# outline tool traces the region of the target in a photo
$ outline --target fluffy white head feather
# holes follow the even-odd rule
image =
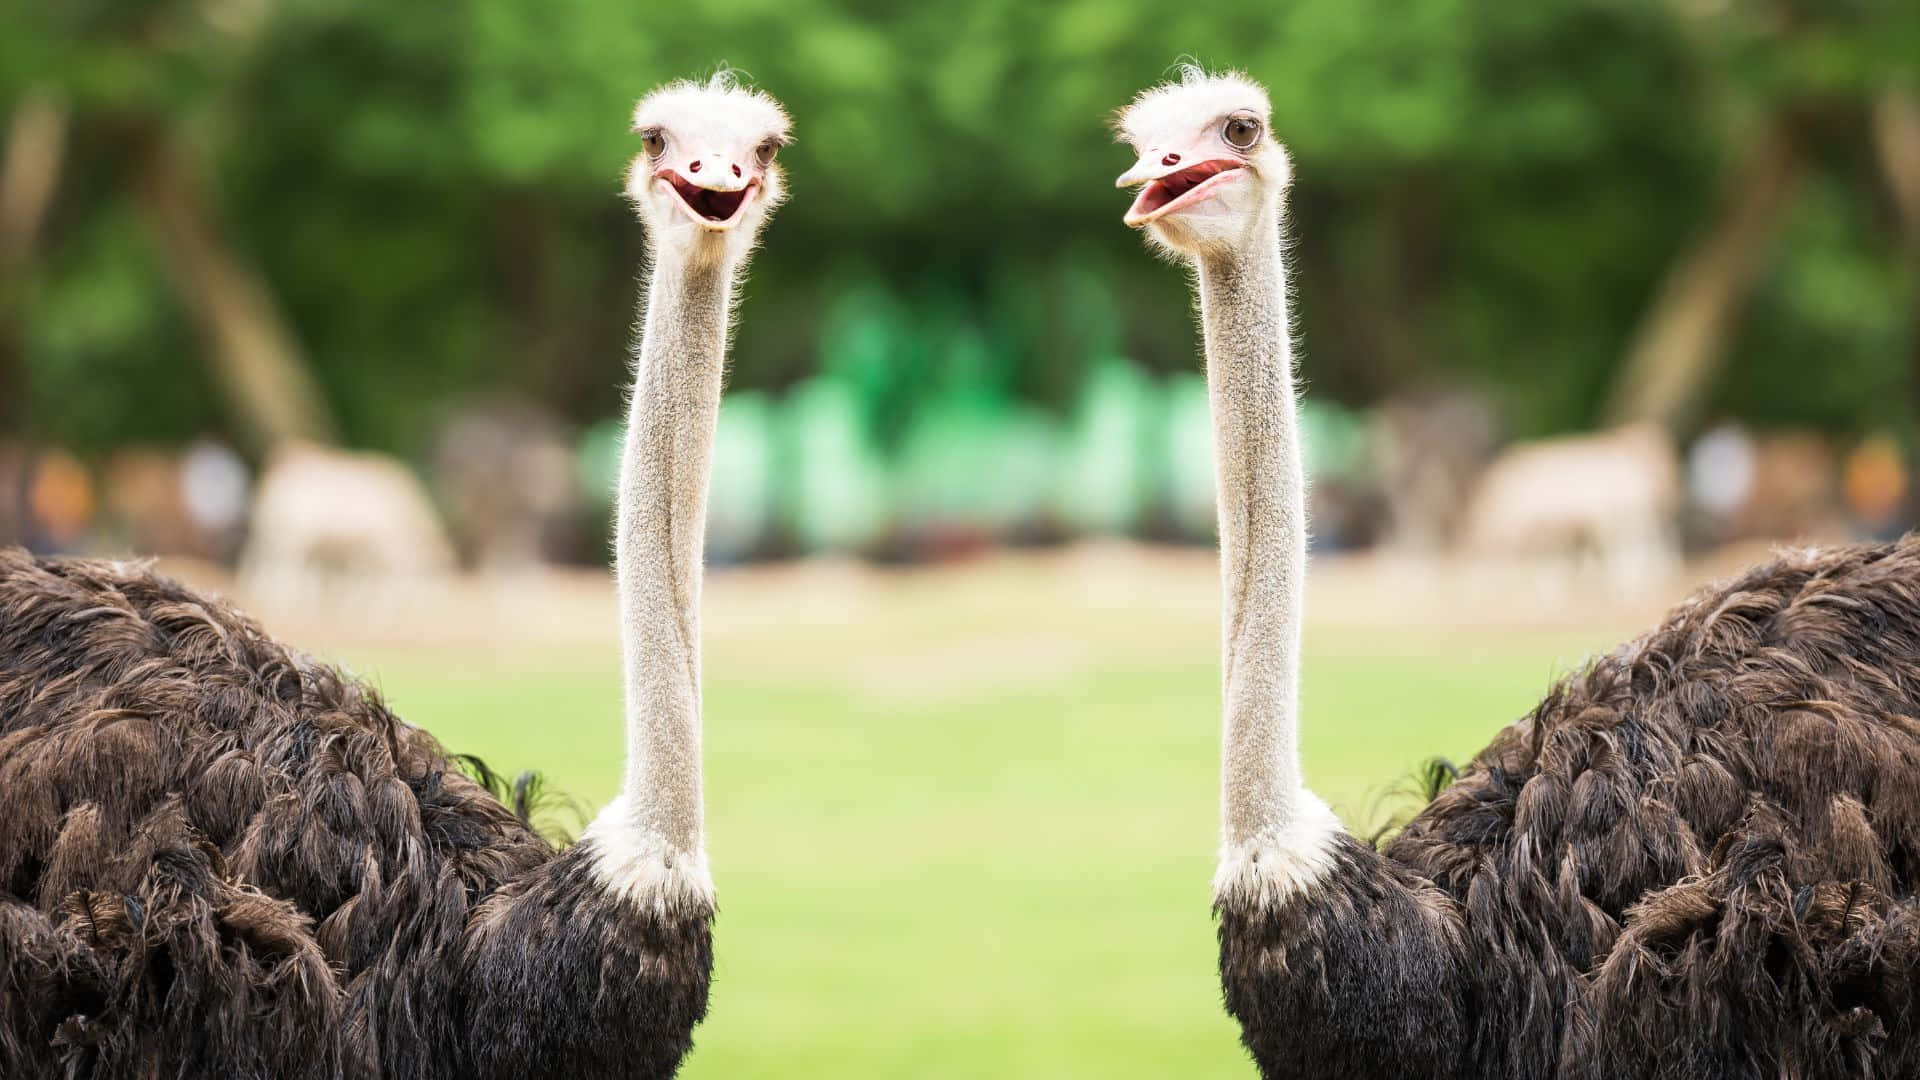
[[[783,108],[767,93],[741,85],[733,72],[723,69],[704,82],[682,80],[664,85],[636,103],[632,129],[642,137],[643,149],[629,167],[625,189],[657,244],[721,254],[747,251],[774,208],[785,198],[784,177],[774,158],[791,140],[791,123]]]
[[[1270,131],[1271,108],[1267,92],[1257,83],[1237,71],[1211,75],[1197,66],[1185,65],[1178,78],[1145,90],[1115,116],[1118,137],[1134,149],[1138,161],[1116,182],[1123,187],[1141,186],[1141,191],[1124,218],[1129,225],[1144,229],[1154,243],[1186,257],[1271,241],[1271,226],[1275,224],[1292,176],[1290,156]]]

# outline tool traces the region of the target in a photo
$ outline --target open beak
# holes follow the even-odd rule
[[[1193,206],[1210,198],[1226,185],[1235,182],[1247,166],[1238,160],[1219,158],[1204,160],[1185,167],[1167,167],[1150,154],[1141,158],[1134,167],[1117,179],[1116,186],[1123,187],[1145,184],[1123,219],[1125,224],[1136,229],[1168,214]]]
[[[674,197],[673,201],[700,227],[712,231],[726,231],[738,224],[747,205],[759,193],[761,182],[757,177],[736,188],[709,188],[692,183],[672,169],[663,169],[655,174],[655,183],[667,185]]]

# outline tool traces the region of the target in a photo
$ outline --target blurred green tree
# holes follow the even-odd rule
[[[80,162],[117,174],[105,198],[140,222],[179,300],[196,324],[211,376],[231,405],[231,425],[257,449],[290,437],[324,441],[335,434],[331,413],[264,276],[227,238],[219,200],[209,187],[209,175],[232,129],[227,120],[237,74],[249,64],[271,11],[267,2],[197,5],[185,3],[130,4],[112,0],[87,0],[17,12],[9,39],[21,54],[8,90],[18,98],[6,172],[54,172],[66,155],[66,110],[78,112],[86,139]],[[4,275],[14,292],[31,290],[38,282],[19,268],[27,262],[47,204],[37,191],[17,205],[9,198],[4,232],[18,238]],[[56,321],[53,340],[0,346],[8,353],[42,354],[55,382],[91,382],[99,373],[85,369],[86,343],[70,336],[63,351]],[[47,307],[59,311],[62,287],[93,285],[84,269],[75,276],[55,275],[48,283]],[[92,304],[73,304],[76,322],[91,324]],[[11,342],[20,339],[17,317],[5,320]],[[50,125],[42,102],[52,102],[61,122]],[[137,398],[127,403],[135,411],[147,406]],[[179,361],[179,353],[155,359]]]
[[[284,314],[283,351],[351,442],[416,453],[440,413],[480,385],[521,390],[582,421],[612,413],[624,363],[642,238],[618,197],[631,101],[654,83],[732,63],[782,99],[797,116],[799,143],[784,155],[794,194],[756,264],[735,357],[735,385],[781,390],[819,370],[856,392],[870,450],[898,453],[924,414],[1041,408],[1064,420],[1099,363],[1124,357],[1151,374],[1191,370],[1196,361],[1183,283],[1139,254],[1110,181],[1127,163],[1101,119],[1182,55],[1245,69],[1271,87],[1277,131],[1298,160],[1294,218],[1306,372],[1319,394],[1356,404],[1420,383],[1469,381],[1491,389],[1519,433],[1596,423],[1658,321],[1663,288],[1714,235],[1760,132],[1789,132],[1794,179],[1749,244],[1751,279],[1726,290],[1680,416],[1724,412],[1832,427],[1911,421],[1913,262],[1869,134],[1872,103],[1915,78],[1920,8],[1894,0],[1552,0],[1310,0],[1171,6],[1135,0],[968,0],[942,5],[694,0],[664,7],[611,0],[414,5],[348,0],[73,0],[0,14],[0,116],[41,92],[71,106],[66,169],[19,283],[16,388],[35,433],[88,449],[131,438],[179,440],[206,429],[244,436],[258,407],[222,409],[200,354],[220,351],[205,300],[168,282],[190,277],[139,166],[151,142],[177,150],[217,248],[260,285],[255,310]]]

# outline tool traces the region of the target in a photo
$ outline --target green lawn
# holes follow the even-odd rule
[[[767,595],[753,582],[725,586],[707,613],[707,763],[711,858],[721,898],[712,1017],[699,1031],[686,1077],[1243,1077],[1253,1075],[1218,1004],[1207,890],[1214,842],[1217,682],[1210,578],[1199,577],[1165,594],[1024,571],[1007,581],[901,579],[875,588]],[[1607,637],[1365,628],[1349,622],[1310,630],[1304,751],[1309,781],[1358,829],[1396,808],[1391,791],[1432,753],[1463,759],[1538,698],[1552,677]],[[504,769],[535,768],[591,806],[611,795],[620,773],[616,652],[612,640],[586,648],[531,644],[479,660],[452,650],[341,648],[338,654],[385,689],[401,714]]]

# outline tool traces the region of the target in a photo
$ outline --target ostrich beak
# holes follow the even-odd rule
[[[721,232],[730,230],[742,219],[747,205],[760,190],[761,182],[758,176],[739,181],[725,179],[716,180],[712,185],[694,183],[678,172],[668,169],[655,173],[655,183],[663,187],[682,212],[697,226],[708,231]]]
[[[1178,157],[1175,158],[1177,164],[1169,165],[1165,163],[1165,157],[1157,147],[1143,152],[1133,166],[1117,178],[1115,183],[1117,188],[1126,188],[1149,182],[1178,171]]]
[[[1116,180],[1116,187],[1145,185],[1123,218],[1124,224],[1136,228],[1142,227],[1167,214],[1190,207],[1211,198],[1224,186],[1235,182],[1246,168],[1245,162],[1228,158],[1205,158],[1199,154],[1162,153],[1161,148],[1151,148],[1144,152],[1134,166]]]

